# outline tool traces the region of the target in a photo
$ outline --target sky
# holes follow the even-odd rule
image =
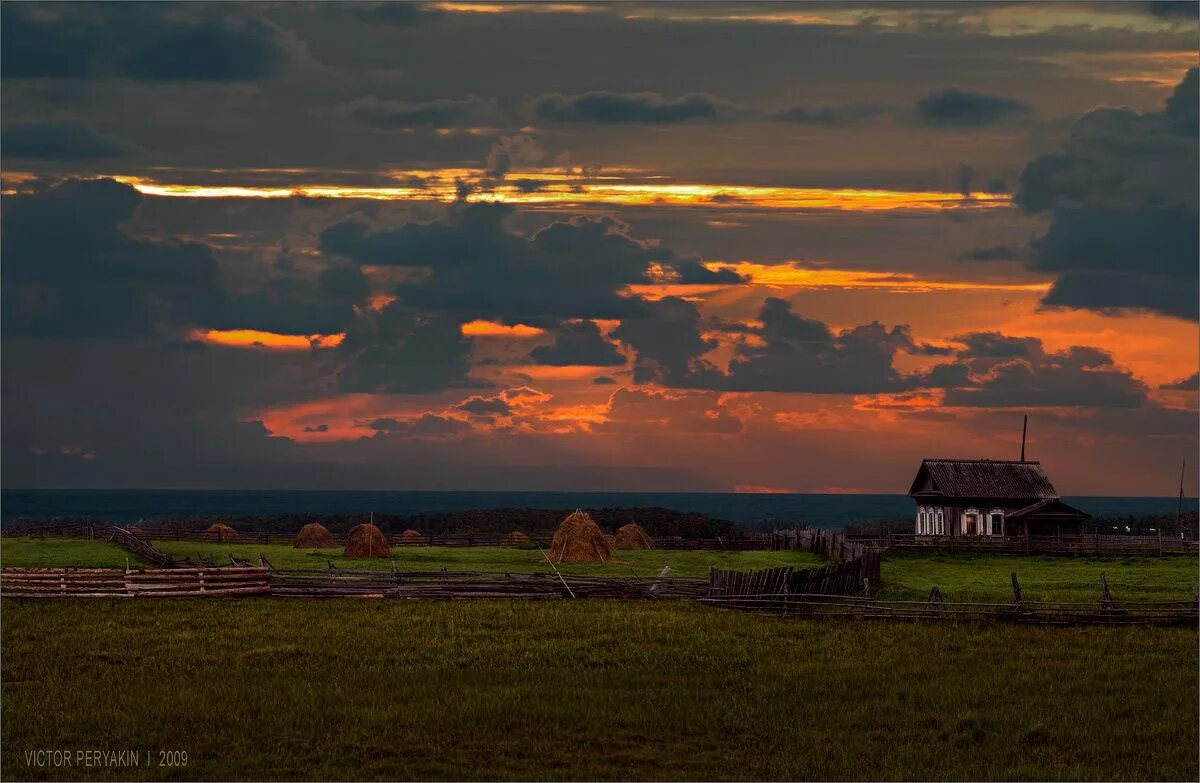
[[[1174,495],[1182,458],[1196,465],[1198,425],[1198,13],[1196,3],[768,3],[8,4],[0,5],[2,482],[5,487],[127,488],[904,492],[922,457],[1017,459],[1025,414],[1029,416],[1028,458],[1040,460],[1064,495]]]

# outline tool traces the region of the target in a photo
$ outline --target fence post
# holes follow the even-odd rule
[[[1016,572],[1011,572],[1011,578],[1012,586],[1014,594],[1015,604],[1019,607],[1023,602],[1021,590]]]

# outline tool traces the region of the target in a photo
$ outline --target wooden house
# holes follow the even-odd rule
[[[914,533],[924,536],[1010,536],[1078,534],[1087,514],[1063,502],[1038,462],[1030,461],[925,459],[922,463],[909,491],[917,506]]]

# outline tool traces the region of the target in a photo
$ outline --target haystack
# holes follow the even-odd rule
[[[565,518],[556,531],[552,539],[550,552],[547,558],[551,563],[570,563],[591,562],[608,563],[614,561],[608,541],[598,526],[587,513],[577,510]]]
[[[145,540],[146,538],[144,531],[140,527],[135,525],[132,525],[128,527],[127,526],[126,531],[137,538]]]
[[[235,529],[224,523],[215,523],[207,529],[204,535],[204,540],[209,541],[230,542],[237,541],[238,535]]]
[[[530,539],[528,535],[519,530],[514,530],[505,536],[504,540],[505,546],[512,547],[518,547],[529,543]]]
[[[322,524],[311,523],[303,526],[294,540],[294,547],[304,549],[337,548],[339,545],[333,536]]]
[[[399,537],[399,543],[412,546],[421,546],[428,545],[428,540],[423,534],[416,530],[411,528],[404,531]]]
[[[629,523],[619,528],[614,537],[614,548],[628,550],[650,550],[655,548],[652,538],[638,525],[634,523]]]
[[[392,556],[387,541],[381,530],[373,524],[360,524],[350,530],[343,556],[350,558],[368,558],[381,557],[386,558]]]

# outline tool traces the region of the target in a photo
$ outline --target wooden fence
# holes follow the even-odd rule
[[[781,567],[751,571],[710,570],[707,598],[728,598],[765,595],[772,596],[795,594],[843,595],[870,594],[871,585],[878,583],[880,576],[880,560],[878,551],[865,549],[847,560],[812,569],[797,569],[793,567]]]
[[[1025,601],[1008,604],[992,603],[943,602],[940,598],[923,601],[881,600],[864,597],[811,594],[781,593],[749,595],[718,595],[700,599],[701,603],[732,609],[779,613],[797,617],[859,619],[865,620],[990,621],[1068,625],[1097,624],[1120,625],[1198,625],[1200,614],[1195,601],[1126,602],[1120,601],[1090,603]]]
[[[226,596],[270,593],[269,569],[262,567],[222,567],[218,568],[177,568],[140,570],[51,568],[0,568],[0,595],[7,597],[35,598],[50,597],[99,597],[116,598],[140,596],[170,597]]]
[[[975,536],[933,536],[905,534],[892,534],[883,536],[856,536],[847,538],[848,542],[899,552],[939,551],[1008,554],[1094,555],[1120,555],[1139,556],[1200,555],[1200,542],[1168,536],[1135,536],[1090,534],[1051,536],[1036,535],[1007,537]]]
[[[19,598],[65,597],[209,597],[255,595],[271,595],[301,597],[333,597],[346,596],[421,599],[500,598],[514,599],[609,598],[644,599],[699,598],[706,593],[705,580],[672,577],[665,573],[652,577],[575,576],[556,573],[513,574],[437,571],[418,572],[329,569],[275,570],[265,566],[224,566],[207,568],[179,568],[146,570],[9,568],[0,569],[0,596]]]

